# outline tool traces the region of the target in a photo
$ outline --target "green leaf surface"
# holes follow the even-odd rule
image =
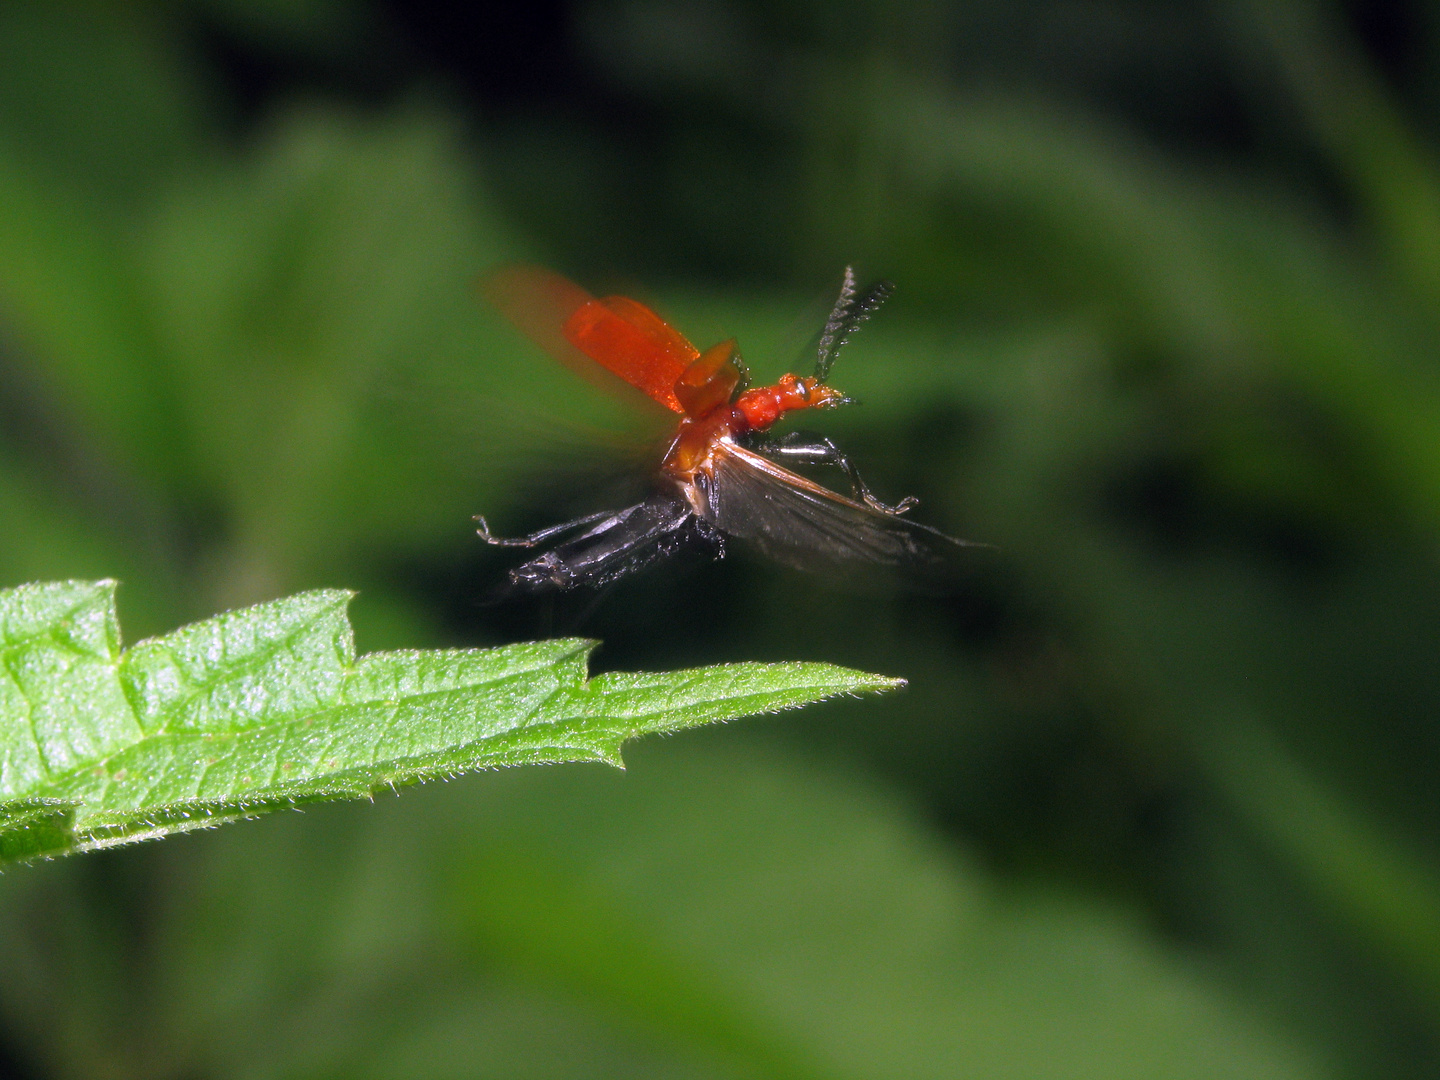
[[[589,641],[561,639],[491,649],[377,653],[357,659],[346,613],[350,592],[319,590],[225,614],[122,650],[112,581],[31,584],[0,592],[0,861],[95,848],[172,833],[299,803],[368,795],[373,790],[484,767],[583,759],[619,764],[621,745],[635,736],[796,706],[838,694],[894,688],[898,681],[817,663],[737,664],[661,674],[609,674],[587,680]]]

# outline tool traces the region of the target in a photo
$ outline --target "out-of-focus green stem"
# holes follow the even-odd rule
[[[1201,764],[1225,797],[1267,841],[1277,849],[1319,898],[1389,957],[1402,970],[1431,1008],[1440,1013],[1440,874],[1406,844],[1376,828],[1369,816],[1357,811],[1339,792],[1308,772],[1256,724],[1224,724],[1197,741]]]
[[[1316,4],[1292,0],[1247,0],[1240,8],[1244,22],[1277,61],[1280,73],[1319,141],[1368,214],[1383,250],[1429,311],[1440,298],[1440,166],[1432,150],[1409,125],[1382,80],[1346,36]]]

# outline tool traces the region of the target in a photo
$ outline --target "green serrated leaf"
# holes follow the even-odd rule
[[[619,765],[622,743],[639,735],[794,707],[838,694],[893,689],[899,681],[819,663],[735,664],[662,674],[610,674],[587,680],[588,640],[561,639],[482,650],[403,651],[356,657],[346,609],[352,594],[334,589],[311,592],[221,615],[122,651],[112,581],[42,583],[0,591],[0,862],[135,841],[307,802],[364,796],[376,789],[481,768],[536,762],[597,760]]]

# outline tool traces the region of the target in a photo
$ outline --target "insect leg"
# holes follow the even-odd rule
[[[693,532],[695,518],[688,504],[671,493],[658,493],[642,503],[599,516],[598,523],[512,570],[509,575],[512,591],[534,593],[569,589],[577,585],[599,587],[676,552]],[[575,528],[576,521],[557,528]]]
[[[515,538],[496,537],[490,531],[484,515],[476,515],[474,519],[478,524],[477,533],[487,543],[498,546],[517,547],[532,547],[558,535],[571,531],[612,515],[614,511],[602,511],[543,529],[523,537]]]
[[[834,465],[843,470],[851,484],[853,496],[871,509],[890,515],[903,514],[919,502],[914,496],[907,496],[894,505],[885,504],[874,496],[862,479],[852,461],[828,438],[804,432],[792,432],[766,446],[763,452],[772,459],[819,465]]]

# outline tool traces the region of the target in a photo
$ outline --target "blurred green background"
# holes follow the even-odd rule
[[[217,611],[312,586],[352,586],[361,648],[495,643],[554,632],[601,637],[603,667],[653,669],[738,659],[822,659],[909,678],[907,692],[640,744],[625,774],[586,767],[492,773],[133,848],[13,869],[0,878],[0,1073],[20,1078],[381,1077],[1436,1077],[1440,1055],[1440,7],[1427,3],[827,0],[552,0],[503,6],[369,0],[11,1],[0,6],[0,581],[117,576],[129,640]],[[847,262],[898,292],[837,365],[835,383],[865,404],[820,418],[886,500],[917,493],[923,521],[992,544],[942,588],[825,581],[747,557],[662,568],[589,602],[485,606],[508,561],[474,538],[471,514],[513,533],[607,506],[647,451],[645,422],[538,355],[475,301],[478,273],[517,258],[653,302],[701,347],[735,334],[760,377],[796,367]]]

